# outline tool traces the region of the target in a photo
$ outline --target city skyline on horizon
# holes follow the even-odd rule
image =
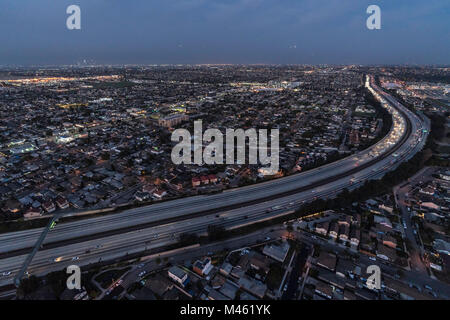
[[[76,63],[58,64],[6,64],[0,65],[0,71],[5,71],[11,68],[22,68],[26,69],[39,68],[45,69],[46,68],[59,68],[70,67],[89,68],[110,67],[114,68],[135,67],[204,67],[211,66],[236,67],[236,66],[273,67],[349,67],[353,66],[358,67],[366,67],[370,68],[391,67],[420,68],[450,68],[450,63],[434,64],[361,64],[351,63],[345,64],[319,63],[315,64],[301,63],[284,63],[286,64],[278,63],[163,63],[159,64],[151,63],[113,63],[109,64],[105,63],[98,63],[94,62],[90,63],[74,62]]]
[[[1,34],[0,62],[3,66],[74,65],[86,58],[100,65],[188,65],[211,64],[302,65],[448,65],[450,53],[448,31],[449,23],[447,18],[450,5],[439,0],[423,3],[416,0],[391,3],[387,1],[376,1],[381,9],[381,30],[370,30],[366,28],[367,8],[373,2],[366,0],[345,2],[334,0],[319,3],[311,0],[277,2],[265,0],[235,0],[226,2],[198,0],[165,2],[157,1],[150,3],[139,0],[129,4],[122,1],[78,1],[66,0],[50,5],[49,0],[15,2],[7,0],[0,4],[0,19],[4,28],[11,31]],[[81,30],[67,30],[66,25],[66,8],[74,3],[81,7]]]

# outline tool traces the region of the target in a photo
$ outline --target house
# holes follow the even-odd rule
[[[421,188],[419,191],[420,193],[432,196],[433,194],[434,196],[435,190],[432,186],[428,186],[425,188]]]
[[[340,233],[339,238],[340,240],[345,242],[349,240],[349,232],[350,230],[349,225],[345,224],[342,224],[340,227]]]
[[[270,270],[270,266],[269,265],[271,260],[268,258],[254,251],[254,255],[249,259],[250,267],[259,272],[255,275],[255,278],[260,279],[260,273],[264,278]]]
[[[149,199],[150,198],[150,194],[147,192],[145,192],[137,191],[134,196],[136,200],[141,201],[141,202]]]
[[[315,228],[315,231],[318,233],[326,236],[328,232],[329,224],[329,222],[324,222],[322,223],[318,223]]]
[[[219,290],[219,292],[231,299],[234,300],[239,289],[236,285],[229,281],[226,281],[223,285]]]
[[[349,277],[349,278],[353,279],[355,275],[355,265],[353,262],[349,260],[339,259],[339,261],[336,267],[336,275],[337,275],[343,278]]]
[[[158,120],[158,124],[161,126],[168,127],[172,127],[181,123],[189,120],[189,115],[182,113],[184,114],[171,114],[167,116],[164,118]]]
[[[385,216],[374,215],[374,220],[375,224],[378,224],[390,229],[392,229],[392,225],[388,218],[384,217]]]
[[[22,206],[21,206],[20,202],[17,201],[12,199],[8,199],[10,200],[7,200],[6,205],[7,210],[11,212],[12,213],[19,213],[21,209]]]
[[[338,219],[338,223],[341,227],[341,225],[345,225],[349,227],[351,225],[352,221],[352,217],[348,215],[344,216]]]
[[[159,200],[163,198],[166,194],[167,196],[167,192],[163,190],[157,190],[153,192],[153,196],[157,199]]]
[[[211,289],[208,294],[208,300],[230,300],[230,298],[215,290],[216,289]]]
[[[200,186],[201,182],[199,178],[195,177],[193,178],[192,179],[192,185],[193,187],[197,187]]]
[[[356,214],[352,216],[352,224],[356,226],[356,227],[360,227],[361,225],[361,216],[360,214]]]
[[[209,180],[208,176],[201,176],[200,179],[202,184],[204,185],[209,184],[210,181]]]
[[[227,281],[225,277],[221,274],[219,273],[218,272],[210,282],[210,284],[212,288],[217,290],[221,288],[225,283]]]
[[[260,298],[261,299],[263,299],[267,290],[267,286],[263,283],[244,274],[239,280],[238,282],[239,286],[254,295]]]
[[[382,238],[382,244],[395,249],[397,246],[397,241],[394,237],[387,235],[383,235]]]
[[[375,249],[375,245],[373,241],[371,239],[368,233],[364,232],[361,234],[360,235],[360,249],[366,251],[370,252],[374,250]]]
[[[173,266],[168,270],[168,274],[169,278],[170,278],[179,284],[184,287],[186,284],[188,280],[188,274],[177,266]]]
[[[41,210],[38,208],[31,208],[24,214],[24,218],[28,218],[27,219],[38,217],[41,216]]]
[[[440,206],[432,202],[423,202],[422,204],[421,202],[421,207],[423,207],[436,210],[440,209]]]
[[[447,181],[450,181],[450,171],[447,171],[447,172],[439,174],[440,178]]]
[[[335,270],[337,259],[336,255],[335,254],[322,251],[321,251],[318,258],[316,259],[316,263],[317,265],[334,272]]]
[[[357,300],[357,298],[355,294],[353,292],[346,289],[344,291],[344,300]]]
[[[146,193],[151,194],[155,191],[156,187],[152,185],[144,185],[142,188],[142,192]]]
[[[328,299],[332,299],[333,294],[333,290],[332,286],[326,283],[319,281],[318,281],[315,286],[315,292],[320,295]]]
[[[211,263],[211,258],[208,257],[203,260],[204,261],[197,260],[193,265],[193,271],[200,275],[201,276],[207,276],[212,269],[213,267]]]
[[[209,182],[214,183],[216,183],[218,180],[216,176],[217,175],[211,174],[209,175],[208,176]]]
[[[438,252],[444,255],[450,255],[450,243],[442,239],[435,239],[433,242],[433,249]]]
[[[286,258],[287,255],[290,247],[289,243],[286,241],[279,245],[274,244],[266,245],[263,250],[263,254],[270,257],[279,262],[283,263]]]
[[[42,204],[43,209],[48,213],[54,212],[56,209],[54,203],[51,201],[47,201]]]
[[[222,265],[222,266],[219,271],[221,273],[226,276],[228,276],[233,268],[233,267],[230,263],[226,262],[225,261]]]
[[[352,246],[354,247],[358,247],[360,240],[360,231],[359,229],[353,228],[350,234],[350,241]]]
[[[329,233],[329,236],[334,239],[337,239],[339,230],[339,225],[337,223],[333,222],[331,225]]]
[[[393,208],[384,204],[380,204],[382,205],[379,205],[379,208],[386,211],[387,212],[391,214],[392,214],[393,210]]]
[[[68,202],[64,197],[58,196],[56,199],[56,203],[59,208],[62,209],[67,209],[69,207],[69,203]]]
[[[347,282],[353,281],[353,280],[341,277],[336,274],[336,273],[328,271],[322,270],[324,271],[321,270],[318,275],[317,278],[322,281],[331,285],[336,288],[343,290],[347,285],[348,287]],[[351,287],[354,287],[354,284],[352,284]]]
[[[379,245],[377,249],[377,257],[389,261],[395,261],[396,257],[396,251],[393,249],[389,247],[383,245]]]

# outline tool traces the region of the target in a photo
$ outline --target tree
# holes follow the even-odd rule
[[[289,238],[291,238],[291,234],[294,230],[293,227],[292,222],[289,222],[287,225],[286,230],[287,230],[289,234]]]
[[[51,286],[53,291],[56,296],[60,296],[65,289],[66,289],[66,285],[67,275],[65,271],[66,270],[62,271],[58,271],[49,273],[46,277],[47,283]]]
[[[24,297],[37,290],[40,284],[39,280],[36,276],[32,275],[30,277],[22,279],[17,290],[17,293],[18,297],[24,298]]]
[[[110,154],[106,152],[103,152],[101,155],[101,159],[104,160],[109,160],[110,158]]]
[[[184,246],[185,246],[197,243],[199,239],[197,235],[192,233],[183,233],[180,235],[179,242],[180,244]]]
[[[208,240],[213,241],[219,240],[223,238],[225,235],[225,228],[221,226],[213,225],[209,225],[207,229],[208,236]]]

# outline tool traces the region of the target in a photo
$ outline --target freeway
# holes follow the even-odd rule
[[[323,198],[332,197],[344,188],[351,188],[363,183],[369,179],[379,178],[388,170],[395,168],[400,162],[408,159],[421,149],[426,140],[427,124],[372,83],[367,78],[366,85],[390,112],[393,118],[393,125],[387,136],[371,147],[357,154],[327,165],[302,173],[246,187],[230,190],[219,194],[186,198],[128,210],[112,215],[59,224],[49,234],[44,242],[44,248],[37,253],[28,270],[31,274],[42,274],[55,270],[59,270],[69,264],[75,263],[81,265],[117,258],[125,255],[159,247],[176,242],[179,234],[186,232],[203,233],[209,224],[221,224],[228,229],[285,214],[307,202],[319,197]],[[0,278],[0,285],[11,283],[13,275],[18,271],[26,256],[20,249],[32,248],[43,229],[34,229],[0,235],[1,253],[16,252],[5,256],[0,261],[0,272],[11,272],[11,275]],[[278,210],[270,210],[275,206]]]

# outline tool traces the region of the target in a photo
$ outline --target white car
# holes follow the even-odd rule
[[[8,276],[12,273],[9,271],[8,272],[4,272],[3,271],[2,276]]]
[[[79,260],[79,257],[78,256],[72,257],[71,261],[72,260],[73,261]]]

